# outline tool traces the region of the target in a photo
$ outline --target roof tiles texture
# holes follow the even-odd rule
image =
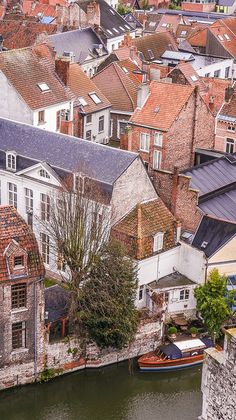
[[[216,37],[218,41],[231,55],[231,56],[236,57],[236,18],[231,17],[233,18],[221,19],[215,22],[210,26],[209,31]]]
[[[32,110],[48,107],[57,104],[67,102],[73,97],[70,91],[65,87],[56,74],[49,69],[49,62],[47,66],[42,64],[42,61],[34,51],[33,48],[28,47],[23,49],[9,51],[0,53],[0,69],[5,75],[9,82]],[[37,84],[44,83],[49,87],[49,91],[42,92]],[[37,53],[39,54],[39,48],[38,49]]]
[[[188,101],[194,90],[194,87],[186,85],[175,84],[158,82],[159,81],[153,81],[150,86],[150,93],[148,98],[142,108],[137,108],[130,120],[131,123],[138,125],[140,124],[162,130],[167,131],[171,126],[179,114],[183,107]]]
[[[159,59],[166,50],[178,51],[178,48],[173,36],[168,32],[161,32],[134,39],[134,45],[137,47],[138,51],[142,53],[146,61],[153,61],[149,53],[149,50],[153,51],[154,59]]]
[[[194,86],[198,86],[200,92],[206,92],[207,88],[204,82],[198,75],[196,71],[191,64],[192,63],[186,62],[182,63],[179,63],[177,67],[175,67],[173,71],[176,69],[179,69],[185,77],[189,84],[190,85],[196,87]],[[170,74],[171,76],[171,71]]]

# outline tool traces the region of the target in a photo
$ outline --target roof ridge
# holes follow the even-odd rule
[[[116,72],[126,92],[135,110],[136,106],[128,90],[123,81],[120,73],[118,72],[123,72],[119,65],[115,62],[114,63]],[[126,80],[128,80],[133,86],[136,90],[136,87],[133,81],[124,73],[124,77],[125,76],[123,79]],[[118,67],[119,69],[117,72]]]

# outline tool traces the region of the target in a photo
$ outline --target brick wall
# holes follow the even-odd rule
[[[121,121],[129,121],[130,115],[118,114],[117,114],[113,112],[112,111],[110,115],[113,122],[112,134],[111,138],[114,140],[120,141],[119,140],[121,139],[117,136],[119,135],[118,126],[118,122]]]
[[[225,152],[226,150],[226,139],[228,138],[234,140],[234,153],[236,149],[236,131],[229,130],[229,127],[234,127],[235,129],[235,126],[230,126],[228,123],[220,121],[217,121],[216,129],[215,142],[214,149],[220,151]]]

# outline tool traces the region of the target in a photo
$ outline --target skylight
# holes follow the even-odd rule
[[[123,25],[129,30],[131,28],[127,25]]]
[[[86,106],[87,104],[87,103],[83,97],[80,97],[78,98],[80,103],[82,106]]]
[[[156,22],[153,22],[153,21],[149,23],[150,28],[151,27],[154,27],[156,24]]]
[[[198,80],[198,79],[195,75],[191,75],[193,76],[190,76],[192,80],[193,82],[194,80],[194,82]]]
[[[93,93],[89,93],[89,95],[96,105],[97,104],[98,104],[102,102],[100,98],[99,98],[95,92],[91,92]]]
[[[164,27],[167,27],[167,23],[164,23],[160,26]]]
[[[123,71],[126,73],[128,73],[128,71],[126,67],[122,67]]]
[[[121,26],[118,27],[123,31],[125,31],[125,29]]]
[[[201,248],[206,248],[208,244],[208,242],[207,241],[203,241],[201,245]]]
[[[113,9],[110,9],[110,11],[114,16],[115,14],[115,13]]]
[[[181,30],[181,35],[184,36],[188,33],[186,32],[188,31],[184,30],[182,32]]]
[[[117,33],[119,33],[119,31],[115,28],[113,28],[113,31]]]
[[[228,42],[230,39],[230,38],[225,32],[224,36]]]
[[[150,59],[154,59],[155,58],[152,50],[150,49],[148,49],[148,52]]]
[[[108,29],[107,28],[107,32],[111,35],[113,35],[111,31]]]
[[[42,83],[38,83],[37,85],[41,91],[42,92],[46,92],[50,90],[49,86],[44,82],[40,82]]]
[[[219,40],[224,41],[223,37],[220,35],[218,35]]]

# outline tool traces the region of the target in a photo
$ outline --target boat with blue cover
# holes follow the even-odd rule
[[[213,347],[213,343],[211,339],[206,337],[199,339],[201,338],[183,340],[172,343],[165,345],[160,346],[155,352],[151,352],[142,356],[138,359],[138,363],[139,367],[142,371],[166,371],[186,368],[202,364],[204,357],[204,351],[206,348]]]

